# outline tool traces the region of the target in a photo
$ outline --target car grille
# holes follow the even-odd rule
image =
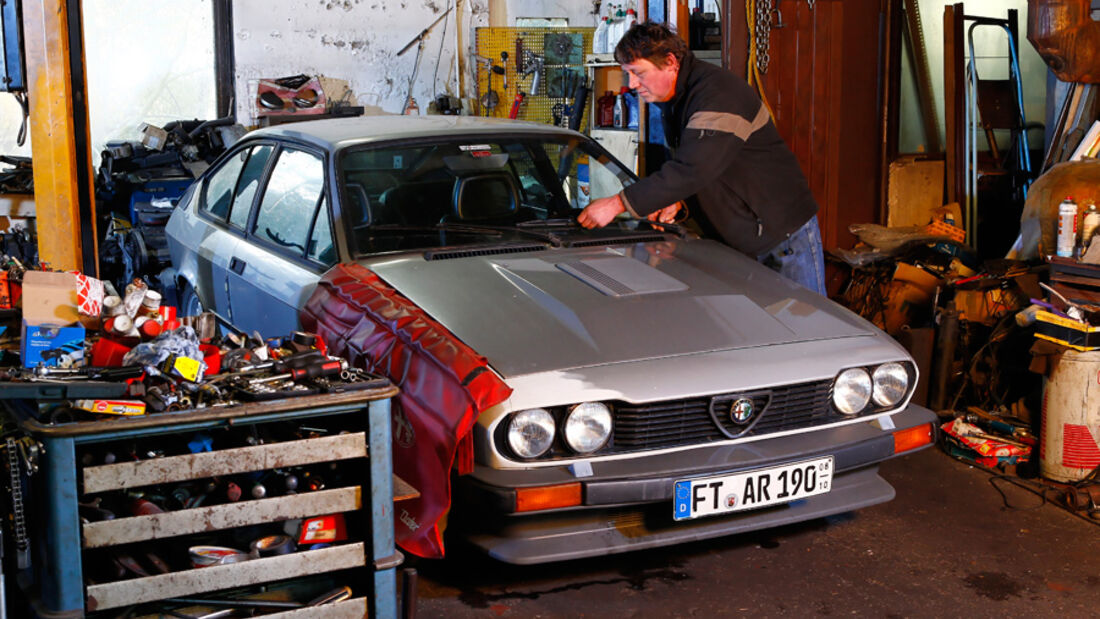
[[[611,447],[613,451],[618,452],[679,446],[726,440],[733,434],[739,437],[751,437],[831,423],[846,418],[833,410],[830,404],[832,380],[776,387],[765,391],[755,390],[744,395],[752,400],[757,407],[765,406],[758,421],[745,432],[722,415],[710,415],[711,400],[719,398],[727,402],[742,396],[736,393],[707,397],[644,404],[616,403],[614,407],[614,434]],[[718,427],[717,423],[723,424],[725,433]]]

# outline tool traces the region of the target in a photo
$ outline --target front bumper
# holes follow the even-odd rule
[[[893,432],[936,422],[934,413],[915,404],[889,418],[895,428],[876,422],[860,423],[745,443],[720,445],[607,462],[591,462],[592,476],[576,477],[567,466],[525,470],[497,470],[479,465],[472,474],[455,481],[455,507],[452,521],[463,537],[498,560],[521,565],[579,558],[668,545],[783,525],[858,509],[893,499],[894,489],[877,474],[877,464],[895,456]],[[835,474],[831,492],[783,505],[729,515],[675,522],[672,517],[672,489],[676,480],[746,471],[826,455],[834,456]],[[517,488],[576,482],[582,483],[582,505],[537,513],[514,514]]]

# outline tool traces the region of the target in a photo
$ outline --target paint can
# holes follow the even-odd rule
[[[1059,206],[1056,252],[1058,257],[1073,257],[1077,239],[1077,224],[1078,208],[1072,197],[1067,197]]]
[[[1062,482],[1078,482],[1100,465],[1100,351],[1081,352],[1070,350],[1065,352],[1044,384],[1041,430],[1040,474],[1049,479]]]

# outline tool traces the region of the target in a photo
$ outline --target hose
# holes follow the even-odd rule
[[[756,60],[756,33],[754,20],[755,16],[756,0],[746,0],[746,18],[748,33],[748,45],[749,49],[746,72],[747,82],[756,89],[763,103],[774,123],[775,116],[767,98],[764,88],[763,83]]]

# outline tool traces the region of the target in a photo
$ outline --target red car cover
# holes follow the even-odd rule
[[[402,389],[392,406],[394,472],[418,489],[421,497],[395,504],[395,532],[397,542],[406,550],[422,557],[443,557],[442,532],[437,525],[450,506],[450,472],[460,441],[469,433],[479,413],[505,400],[512,391],[488,366],[487,361],[365,267],[355,264],[340,264],[326,273],[300,315],[303,327],[322,336],[332,354],[343,356],[354,366],[385,376]]]

